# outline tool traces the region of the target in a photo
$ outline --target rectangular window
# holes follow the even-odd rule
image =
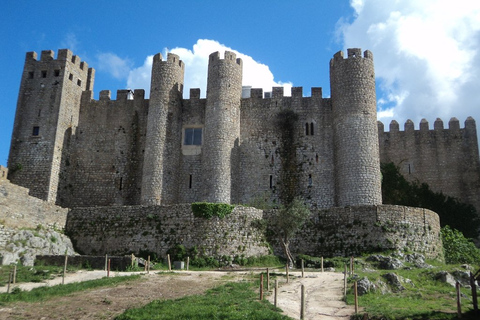
[[[184,145],[201,145],[202,143],[202,128],[185,128],[184,137]]]
[[[34,77],[34,72],[32,71],[33,72],[29,72],[28,75],[29,79],[33,79]]]
[[[82,82],[79,78],[77,81],[77,85],[80,86],[81,86]]]
[[[47,76],[47,71],[43,71],[41,72],[42,78],[46,78]]]
[[[32,135],[34,136],[38,136],[39,134],[39,128],[38,126],[34,126],[32,131]]]
[[[58,69],[54,71],[54,76],[57,77],[60,75],[60,69],[59,71]]]
[[[69,76],[69,80],[73,81],[73,74],[70,74]]]

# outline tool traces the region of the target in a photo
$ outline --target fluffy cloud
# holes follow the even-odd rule
[[[480,63],[478,57],[480,46],[480,1],[459,0],[454,2],[447,0],[416,0],[394,1],[372,0],[351,0],[351,5],[355,11],[355,18],[351,23],[341,22],[339,26],[345,48],[360,47],[371,50],[374,54],[378,90],[377,92],[379,117],[387,126],[391,119],[395,119],[401,123],[410,118],[414,121],[417,128],[421,118],[426,118],[432,127],[434,119],[441,117],[446,123],[453,115],[463,122],[470,114],[480,123],[480,83],[477,78],[480,73]]]
[[[255,88],[262,88],[266,91],[271,91],[274,86],[285,86],[285,95],[289,95],[292,84],[275,81],[272,73],[267,65],[257,62],[251,57],[230,48],[213,40],[199,39],[192,49],[182,48],[179,47],[169,50],[169,52],[179,55],[180,59],[185,63],[184,97],[188,98],[190,88],[201,88],[201,97],[205,97],[206,92],[208,63],[208,58],[211,53],[218,51],[223,55],[224,51],[232,51],[236,53],[237,57],[243,59],[243,85]],[[150,88],[150,75],[152,63],[152,56],[148,56],[145,60],[142,66],[131,70],[128,75],[127,84],[129,88]],[[165,50],[162,55],[166,57],[167,51]],[[149,92],[146,92],[147,97]]]
[[[97,55],[98,63],[98,70],[104,71],[108,73],[113,77],[120,80],[127,79],[129,76],[132,64],[132,62],[127,58],[121,58],[117,55],[113,53],[101,53]]]

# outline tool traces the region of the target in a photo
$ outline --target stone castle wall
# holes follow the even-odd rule
[[[212,77],[208,81],[210,89],[206,99],[200,99],[199,89],[191,90],[189,99],[182,99],[183,63],[178,56],[169,55],[166,62],[157,54],[152,73],[151,100],[145,99],[143,90],[135,90],[132,100],[127,90],[118,90],[116,100],[111,100],[109,91],[101,91],[99,100],[92,100],[94,71],[68,50],[60,50],[55,61],[52,51],[44,51],[38,62],[35,53],[27,54],[20,92],[9,160],[9,177],[13,183],[30,188],[31,195],[68,207],[187,203],[208,200],[247,204],[260,197],[268,201],[278,202],[285,167],[281,147],[284,130],[277,120],[280,113],[291,110],[297,118],[292,138],[296,160],[297,194],[305,198],[312,208],[328,208],[337,206],[381,203],[379,162],[394,162],[405,171],[408,164],[410,178],[429,183],[434,190],[455,196],[480,208],[480,167],[478,163],[478,146],[474,122],[461,130],[456,124],[447,129],[394,131],[386,132],[376,127],[373,58],[371,52],[349,49],[347,59],[339,52],[331,62],[332,98],[322,98],[322,88],[312,88],[311,97],[304,97],[302,87],[292,87],[292,97],[284,97],[282,88],[273,88],[272,96],[264,99],[262,89],[250,89],[250,97],[240,98],[241,66],[232,53],[227,53],[227,62],[216,53],[211,56]],[[201,128],[203,135],[201,145],[184,145],[184,133],[186,128]],[[39,128],[39,135],[32,135],[35,127]],[[150,201],[142,200],[142,192]],[[217,82],[225,75],[225,82]]]
[[[415,252],[424,254],[429,259],[443,259],[443,250],[440,232],[440,224],[438,215],[434,212],[426,209],[401,206],[385,205],[377,206],[358,206],[326,209],[314,211],[311,217],[291,241],[290,250],[296,254],[306,254],[314,256],[344,256],[359,255],[366,252],[379,252],[387,250]],[[269,239],[274,247],[275,254],[282,254],[282,250],[275,239]],[[269,219],[272,213],[267,213],[265,218]]]
[[[69,213],[65,229],[78,252],[89,255],[114,255],[150,253],[165,257],[166,252],[177,244],[181,244],[188,248],[196,247],[200,254],[220,258],[224,256],[258,256],[268,254],[268,248],[263,234],[256,224],[262,217],[262,211],[252,208],[238,206],[232,212],[223,219],[215,218],[208,219],[195,217],[191,209],[191,205],[158,206],[136,206],[75,208]]]
[[[11,228],[35,228],[39,225],[46,227],[54,227],[60,229],[64,228],[66,221],[68,209],[63,208],[39,199],[28,195],[29,190],[11,183],[5,179],[0,179],[0,220],[2,225]]]
[[[428,122],[423,118],[419,130],[415,130],[413,122],[409,120],[405,123],[404,130],[400,131],[398,123],[393,120],[389,127],[389,131],[385,131],[384,126],[380,121],[378,125],[380,153],[382,162],[392,162],[396,164],[405,178],[411,181],[426,183],[436,192],[442,192],[446,195],[455,197],[467,203],[474,205],[480,214],[480,166],[477,135],[475,122],[470,116],[465,122],[464,128],[460,128],[459,120],[452,118],[448,124],[448,128],[444,128],[443,120],[437,119],[434,123],[434,128],[430,131]]]

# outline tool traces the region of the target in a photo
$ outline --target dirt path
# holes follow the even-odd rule
[[[296,272],[292,273],[295,277],[291,278],[288,284],[284,282],[280,283],[278,293],[277,306],[282,309],[284,314],[295,319],[299,319],[300,315],[301,285],[305,285],[305,297],[306,301],[305,312],[305,319],[317,320],[342,320],[349,319],[354,313],[354,307],[346,305],[342,300],[343,296],[343,274],[332,272],[310,272],[305,274],[305,278],[301,278],[301,273]],[[274,298],[272,294],[268,298],[271,303],[274,304]]]
[[[238,281],[250,276],[251,272],[199,272],[183,271],[175,273],[156,273],[144,274],[140,280],[128,281],[112,287],[106,287],[79,292],[66,296],[60,297],[37,303],[13,303],[0,308],[0,320],[7,319],[36,319],[40,320],[55,319],[81,320],[92,319],[112,319],[129,308],[139,307],[158,299],[174,299],[189,295],[201,294],[208,289],[229,281]],[[300,301],[300,285],[305,284],[307,293],[306,319],[347,319],[353,313],[353,309],[347,306],[341,301],[343,289],[343,275],[339,273],[327,272],[323,273],[306,273],[306,278],[294,277],[288,285],[281,282],[278,304],[285,314],[295,319],[299,319]],[[104,271],[82,271],[66,275],[65,283],[83,281],[101,278],[107,275]],[[28,290],[43,285],[55,285],[62,282],[62,277],[42,283],[28,283],[18,285],[23,290]],[[114,272],[109,276],[119,276],[131,274]],[[273,294],[267,298],[273,303]],[[2,287],[0,291],[6,292],[6,287]]]

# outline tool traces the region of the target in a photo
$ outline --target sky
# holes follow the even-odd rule
[[[466,0],[307,0],[299,1],[267,0],[219,1],[215,0],[195,1],[142,1],[54,0],[44,1],[23,0],[5,2],[2,7],[0,51],[2,98],[0,102],[0,164],[6,167],[21,76],[26,52],[48,50],[69,49],[96,70],[94,89],[95,100],[101,90],[111,90],[113,99],[118,89],[145,89],[148,95],[152,55],[170,52],[177,53],[185,63],[185,82],[184,97],[188,98],[190,88],[200,88],[202,97],[206,96],[207,58],[211,52],[233,51],[244,60],[243,84],[270,91],[272,86],[284,86],[287,96],[291,86],[303,87],[304,96],[310,96],[310,87],[323,87],[323,97],[330,97],[329,62],[336,52],[350,48],[359,48],[372,51],[375,64],[378,118],[385,124],[386,132],[392,118],[399,122],[401,131],[406,120],[411,118],[417,130],[421,119],[425,118],[433,129],[433,123],[439,116],[447,127],[451,116],[459,119],[462,128],[467,117],[471,116],[480,123],[480,1]]]

